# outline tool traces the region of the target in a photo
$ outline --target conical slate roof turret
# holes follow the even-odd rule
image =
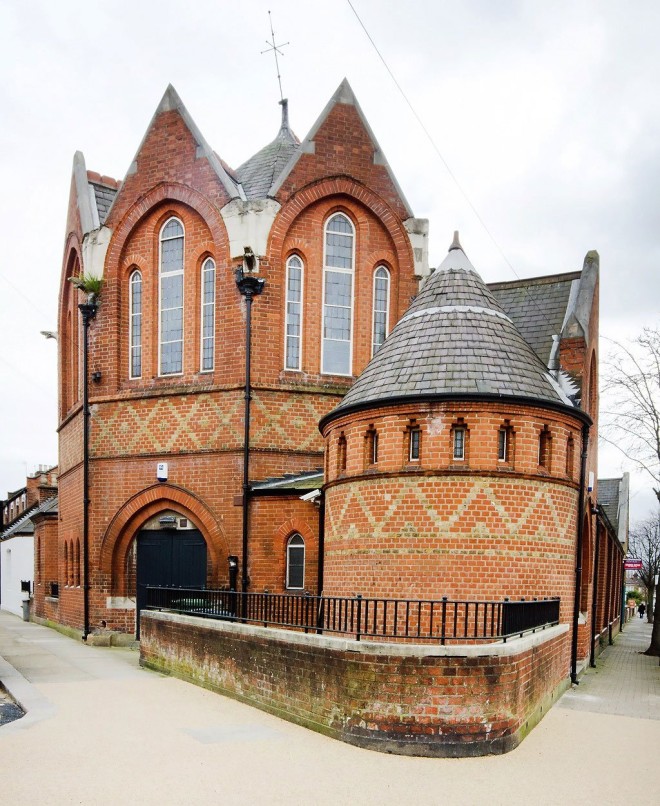
[[[280,103],[282,107],[282,120],[280,129],[275,139],[240,166],[236,172],[248,199],[259,199],[267,197],[273,184],[277,179],[295,151],[299,148],[300,142],[290,128],[288,118],[288,99],[283,99]]]
[[[573,407],[572,403],[518,331],[472,266],[456,236],[447,256],[435,273],[431,275],[415,300],[339,405],[327,418],[331,419],[349,409],[389,403],[402,399],[411,399],[501,397],[524,399]]]

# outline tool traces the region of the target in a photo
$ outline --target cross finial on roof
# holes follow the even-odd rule
[[[278,54],[283,56],[283,52],[279,49],[289,44],[289,42],[280,44],[276,44],[272,22],[272,18],[270,10],[268,11],[271,33],[271,41],[266,40],[269,47],[260,53],[263,54],[272,51],[274,55],[276,64],[277,76],[280,92],[281,102],[284,101],[278,58]]]

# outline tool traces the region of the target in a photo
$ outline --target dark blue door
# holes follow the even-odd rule
[[[139,533],[137,539],[137,562],[136,635],[139,639],[139,628],[140,610],[146,607],[146,586],[204,588],[206,582],[207,550],[205,540],[198,530],[177,531],[173,530],[144,530]]]

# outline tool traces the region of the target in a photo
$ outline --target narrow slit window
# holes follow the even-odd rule
[[[419,427],[410,429],[409,436],[409,461],[418,461],[420,458],[421,436],[421,431]]]
[[[286,313],[285,348],[285,368],[291,370],[301,370],[302,303],[303,283],[303,261],[296,255],[292,255],[287,262]]]
[[[338,213],[330,218],[326,225],[324,259],[323,312],[322,359],[322,372],[327,374],[350,375],[352,366],[353,285],[354,243],[354,231],[352,223],[345,215]]]
[[[337,472],[340,474],[346,471],[347,463],[347,441],[345,436],[342,432],[338,440],[337,447]]]
[[[453,460],[461,461],[465,459],[465,428],[455,428],[453,435]]]
[[[183,327],[184,231],[182,223],[177,218],[170,218],[160,232],[160,277],[159,358],[159,375],[181,374],[183,370]]]
[[[373,324],[372,357],[382,345],[387,335],[389,312],[389,299],[390,277],[389,272],[385,267],[381,266],[376,271],[374,275],[373,306]]]
[[[504,462],[508,462],[508,432],[506,428],[500,428],[498,432],[498,461]]]
[[[574,440],[572,435],[567,438],[566,455],[566,474],[569,478],[573,478],[574,458]]]
[[[290,537],[287,546],[287,560],[286,587],[289,589],[304,589],[305,552],[305,545],[304,540],[300,534],[296,533]]]
[[[365,435],[366,445],[366,465],[369,466],[374,465],[378,463],[379,437],[378,433],[374,427],[370,426]]]
[[[547,470],[550,470],[550,434],[546,425],[539,435],[538,464]]]
[[[142,374],[142,274],[138,271],[134,271],[130,277],[129,290],[129,297],[130,319],[129,325],[130,341],[130,347],[129,351],[130,355],[130,378],[139,378]]]
[[[214,370],[215,336],[215,285],[216,267],[213,258],[207,258],[202,265],[202,304],[201,327],[201,372],[208,372]]]

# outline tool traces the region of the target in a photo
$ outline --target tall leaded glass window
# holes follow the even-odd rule
[[[301,370],[301,349],[303,262],[297,255],[292,255],[287,262],[286,313],[285,352],[285,369]]]
[[[207,258],[202,265],[202,282],[201,341],[201,371],[212,371],[214,367],[215,323],[215,263],[212,258]]]
[[[289,589],[304,589],[305,545],[304,540],[300,534],[296,533],[289,539],[287,546],[287,564],[286,587]]]
[[[161,230],[160,241],[160,375],[177,374],[183,372],[183,273],[184,231],[182,223],[177,218],[170,218]]]
[[[129,354],[129,369],[131,378],[136,378],[141,377],[142,371],[142,274],[138,271],[134,271],[131,275],[129,283],[129,306],[130,312],[129,331],[130,337]]]
[[[389,306],[389,290],[390,276],[388,270],[382,266],[376,270],[374,277],[373,312],[373,324],[372,357],[376,353],[385,340],[387,333]]]
[[[345,215],[339,213],[332,216],[326,224],[325,241],[323,327],[322,358],[322,373],[346,375],[351,375],[351,348],[353,301],[354,231],[352,224]]]

